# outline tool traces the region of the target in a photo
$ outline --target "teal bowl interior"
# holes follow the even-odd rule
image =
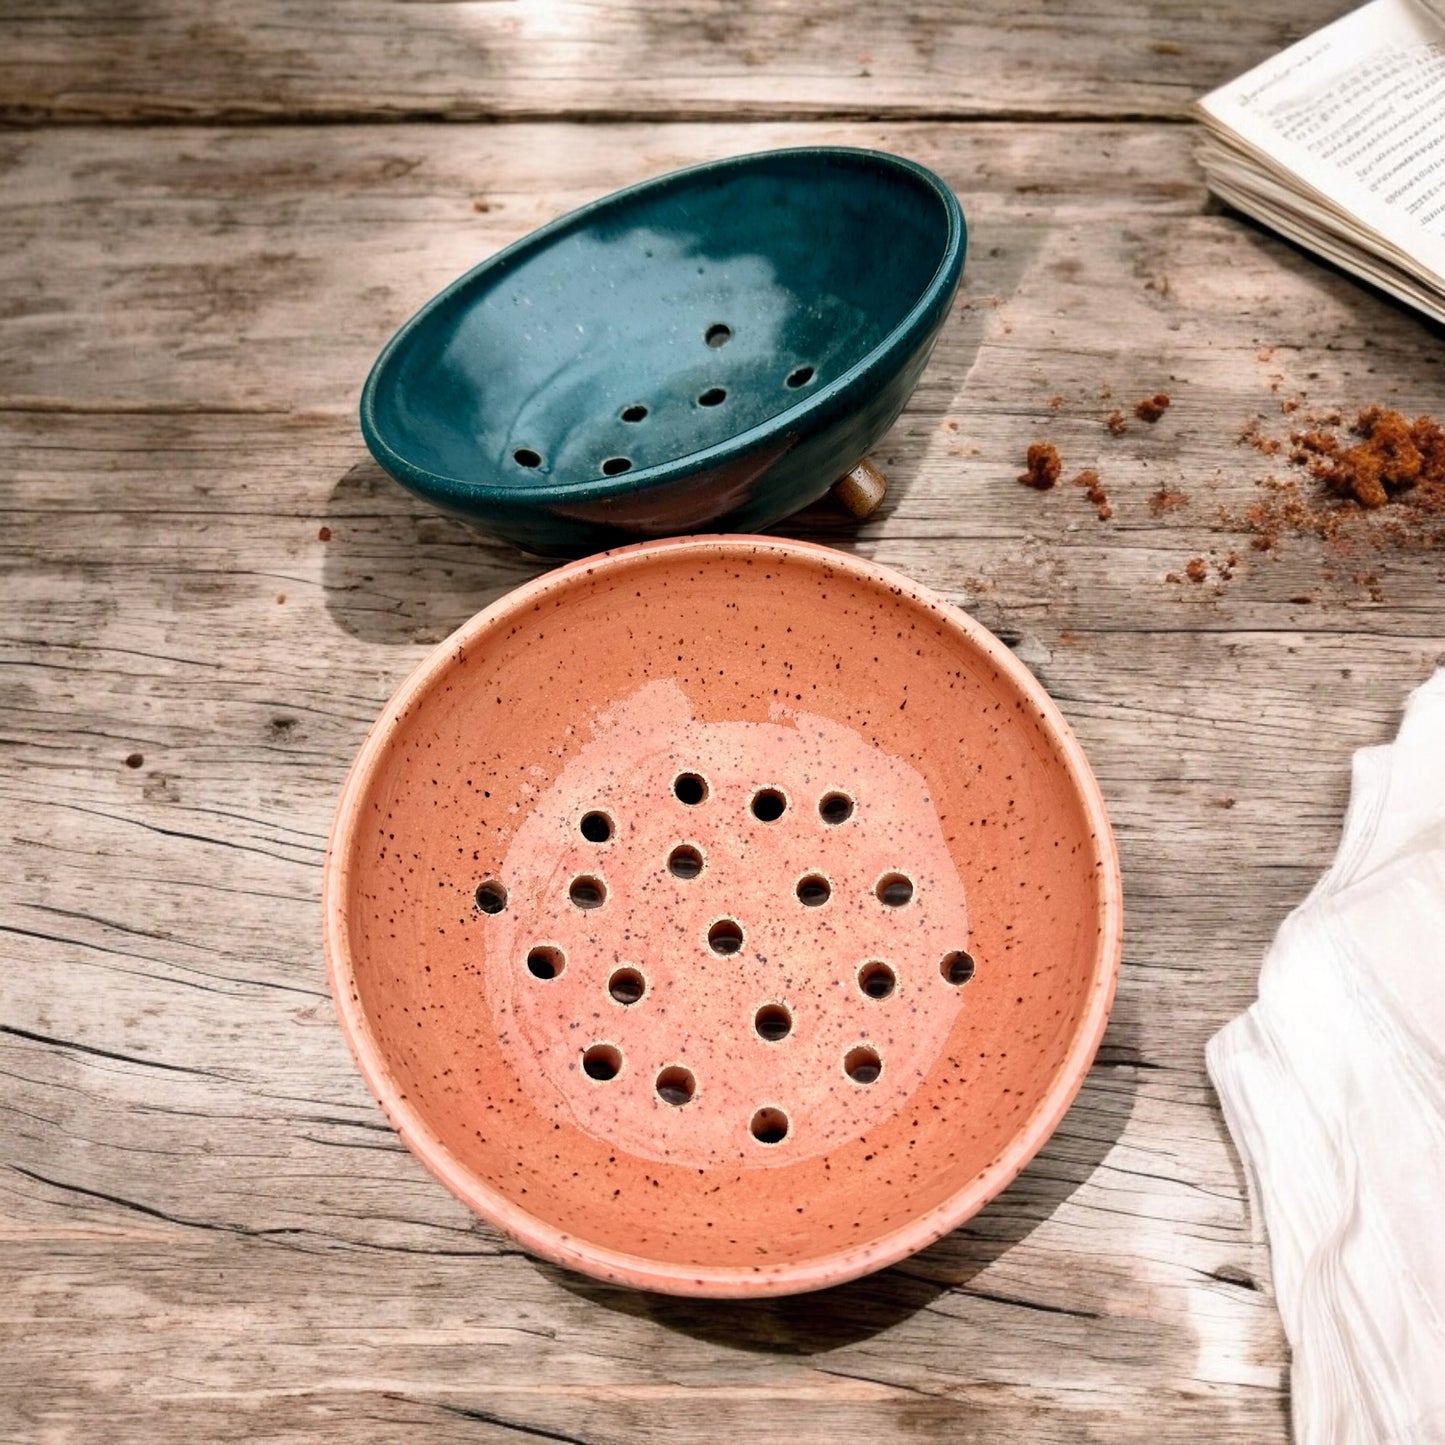
[[[930,171],[890,154],[830,148],[770,152],[696,167],[617,193],[545,227],[459,279],[406,324],[379,358],[363,395],[362,425],[373,454],[394,477],[442,505],[541,551],[568,550],[712,524],[762,526],[815,499],[856,461],[906,401],[957,286],[964,246],[963,220],[951,191]]]

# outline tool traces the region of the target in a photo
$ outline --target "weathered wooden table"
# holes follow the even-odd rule
[[[1440,334],[1207,200],[1191,158],[1186,102],[1332,17],[1338,5],[1124,1],[1086,15],[1063,3],[660,0],[260,0],[244,9],[184,0],[9,1],[0,65],[0,393],[6,859],[0,878],[0,1155],[3,1183],[1,1437],[53,1441],[342,1440],[777,1441],[1283,1441],[1288,1429],[1287,1360],[1258,1229],[1202,1063],[1204,1040],[1252,997],[1261,949],[1333,851],[1354,747],[1390,737],[1404,696],[1445,651],[1440,556],[1406,546],[1355,557],[1307,537],[1259,554],[1219,514],[1249,504],[1274,462],[1237,439],[1251,416],[1282,432],[1281,398],[1426,409],[1440,400]],[[935,166],[961,194],[973,233],[964,289],[921,390],[877,456],[896,484],[884,513],[858,530],[825,505],[781,528],[878,558],[954,598],[1017,648],[1075,725],[1099,773],[1123,849],[1130,926],[1116,1012],[1096,1067],[1059,1133],[1011,1190],[971,1225],[899,1268],[824,1296],[719,1307],[605,1290],[527,1259],[452,1200],[397,1142],[351,1066],[326,993],[319,941],[319,873],[334,797],[371,717],[432,642],[540,567],[411,501],[367,459],[353,413],[366,366],[395,325],[454,273],[557,213],[617,186],[707,157],[803,141],[884,146]],[[1035,495],[1014,482],[1027,443],[1045,438],[1105,478],[1115,516],[1101,522],[1076,488]],[[1162,388],[1175,399],[1164,420],[1110,436],[1105,412]],[[1210,579],[1169,583],[1196,556]]]

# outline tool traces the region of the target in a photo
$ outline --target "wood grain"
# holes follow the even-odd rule
[[[1192,100],[1352,6],[1295,0],[1271,7],[1224,0],[1203,8],[1176,0],[1113,0],[1107,5],[912,0],[861,9],[855,0],[767,0],[743,5],[724,0],[319,0],[258,0],[234,15],[203,0],[109,0],[61,8],[46,0],[13,0],[7,7],[7,44],[0,60],[0,118],[15,120],[216,120],[418,118],[642,117],[708,119],[862,117],[1180,117]]]
[[[1290,539],[1266,558],[1219,517],[1248,505],[1273,463],[1237,440],[1247,417],[1283,432],[1282,398],[1428,408],[1438,394],[1438,346],[1424,324],[1206,203],[1177,126],[887,124],[47,129],[1,136],[0,531],[0,799],[12,836],[0,882],[0,1275],[11,1368],[0,1372],[0,1438],[48,1440],[515,1440],[711,1442],[743,1432],[761,1440],[1283,1442],[1286,1359],[1260,1241],[1201,1061],[1204,1039],[1251,998],[1262,947],[1330,858],[1346,796],[1350,749],[1391,735],[1406,691],[1443,659],[1441,554],[1420,546]],[[824,504],[779,529],[857,550],[948,594],[1010,642],[1063,706],[1099,774],[1123,850],[1129,930],[1118,1004],[1097,1066],[1059,1132],[1015,1186],[969,1226],[897,1269],[821,1297],[719,1307],[607,1291],[528,1260],[453,1201],[399,1145],[354,1071],[334,1022],[319,951],[319,867],[335,794],[372,716],[430,644],[539,566],[415,503],[367,460],[352,414],[364,369],[391,328],[448,276],[551,215],[609,187],[711,154],[815,140],[887,145],[935,165],[961,190],[973,230],[967,285],[920,391],[876,456],[894,482],[883,511],[860,528]],[[1035,495],[1014,481],[1027,443],[1046,437],[1106,479],[1115,515],[1101,522],[1076,487]],[[1164,387],[1175,401],[1160,423],[1109,435],[1106,411]],[[1200,585],[1166,580],[1196,555],[1217,569]],[[1161,484],[1188,494],[1174,511],[1150,505]]]

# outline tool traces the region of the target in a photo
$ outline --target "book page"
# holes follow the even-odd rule
[[[1283,52],[1199,102],[1202,112],[1325,200],[1353,214],[1387,244],[1445,285],[1445,25],[1415,0],[1375,0]]]

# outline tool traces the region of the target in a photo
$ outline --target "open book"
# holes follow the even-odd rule
[[[1198,152],[1212,190],[1228,203],[1445,324],[1445,0],[1373,0],[1197,102],[1196,113],[1209,131]]]

